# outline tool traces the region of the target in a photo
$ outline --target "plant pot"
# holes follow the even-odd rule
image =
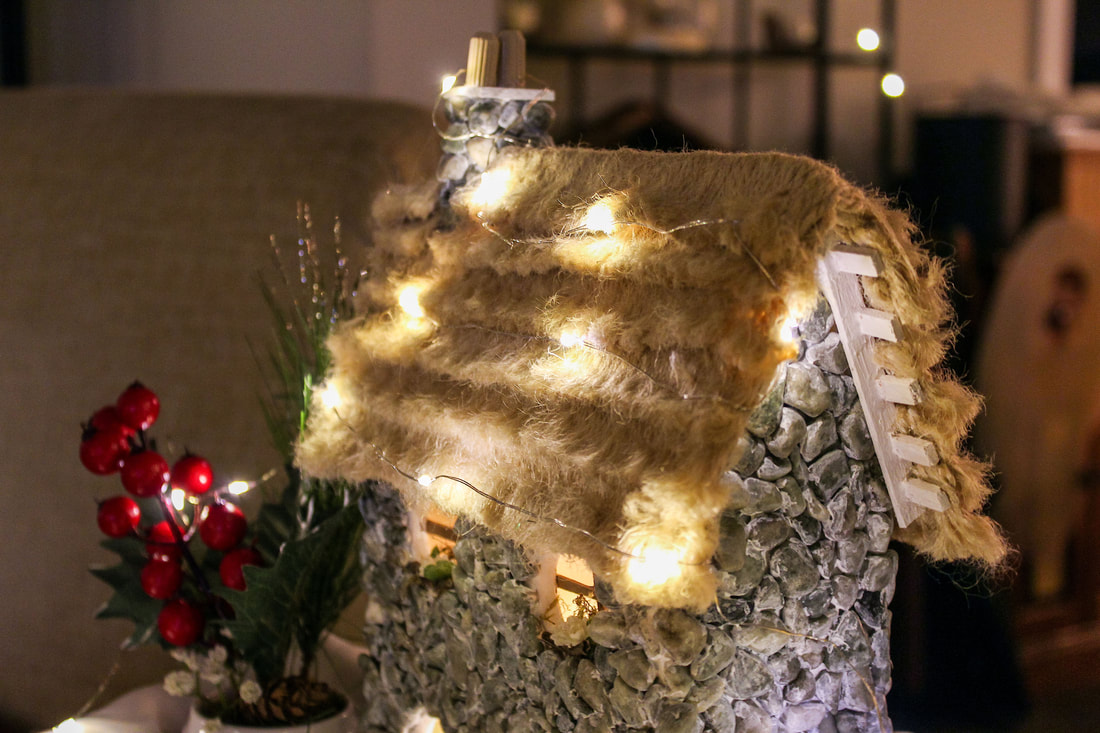
[[[349,703],[342,712],[334,716],[313,723],[284,726],[247,726],[228,724],[203,716],[193,704],[186,724],[181,733],[354,733],[356,722],[353,708]]]

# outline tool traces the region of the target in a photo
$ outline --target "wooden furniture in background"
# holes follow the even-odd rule
[[[1059,135],[1059,156],[1061,163],[1060,188],[1061,192],[1061,209],[1065,214],[1088,222],[1100,232],[1100,130],[1079,130]]]

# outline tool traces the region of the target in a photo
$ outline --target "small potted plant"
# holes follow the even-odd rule
[[[294,299],[293,309],[283,310],[269,286],[262,289],[276,319],[277,344],[268,353],[276,379],[264,406],[268,425],[286,466],[257,482],[218,484],[209,460],[188,452],[171,462],[159,452],[150,432],[161,410],[158,395],[140,383],[131,384],[114,403],[98,409],[84,425],[79,457],[93,474],[120,476],[123,492],[98,502],[97,521],[107,539],[101,544],[120,558],[116,564],[91,570],[115,590],[97,616],[129,618],[136,628],[123,647],[158,643],[183,665],[164,679],[169,693],[195,698],[188,733],[206,729],[229,731],[304,725],[314,733],[347,730],[353,714],[346,696],[315,678],[317,656],[326,632],[360,591],[360,573],[356,550],[363,528],[354,486],[340,482],[318,482],[300,474],[292,464],[295,439],[306,417],[312,386],[329,365],[324,340],[333,323],[349,311],[344,258],[338,257],[336,288],[330,295],[320,284],[316,242],[309,231],[300,268],[311,276],[294,280],[310,297]],[[265,501],[249,517],[241,507],[243,491],[263,491]],[[273,477],[280,472],[286,477],[279,491]]]

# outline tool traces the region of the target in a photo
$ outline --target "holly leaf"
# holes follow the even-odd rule
[[[119,555],[121,562],[115,565],[91,567],[90,572],[113,589],[113,595],[96,611],[95,618],[124,618],[135,623],[135,631],[121,644],[125,650],[156,641],[156,621],[164,602],[149,597],[140,585],[140,571],[147,561],[142,543],[130,538],[108,539],[100,544]]]
[[[311,665],[323,634],[358,593],[360,576],[356,550],[364,524],[355,504],[349,504],[317,526],[313,532],[285,543],[273,566],[268,567],[246,566],[243,570],[247,586],[245,591],[224,590],[224,597],[232,605],[235,618],[224,622],[238,649],[253,665],[261,685],[295,671],[285,670],[287,656],[295,644],[301,652],[303,673]]]
[[[278,502],[265,502],[261,507],[253,525],[254,529],[255,547],[269,564],[277,558],[285,541],[298,533],[299,523],[296,514],[298,495],[295,469],[291,468],[287,471],[290,481],[283,491]]]
[[[118,538],[111,538],[101,541],[100,546],[118,555],[123,562],[141,568],[148,560],[143,542],[134,536]]]
[[[135,625],[134,631],[122,644],[122,649],[132,649],[142,645],[157,642],[157,618],[164,603],[146,595],[138,583],[136,590],[131,588],[119,589],[96,612],[95,618],[123,618],[133,621]]]

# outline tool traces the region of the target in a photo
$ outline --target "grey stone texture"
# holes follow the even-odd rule
[[[553,144],[548,131],[554,119],[554,109],[545,101],[506,100],[473,97],[452,93],[442,95],[437,105],[434,117],[441,139],[442,156],[435,175],[441,183],[441,200],[447,200],[454,190],[488,168],[498,150],[510,145],[539,146]]]
[[[361,659],[367,705],[359,730],[375,732],[400,730],[408,712],[422,706],[442,721],[445,731],[607,731],[712,732],[891,731],[885,698],[890,685],[889,626],[898,556],[887,546],[895,524],[876,460],[864,445],[865,423],[841,354],[836,356],[832,314],[821,306],[800,329],[803,353],[749,424],[739,472],[730,476],[746,508],[724,514],[714,565],[720,581],[716,602],[704,614],[617,604],[597,581],[598,610],[589,617],[586,639],[574,647],[557,646],[532,614],[533,593],[527,584],[536,571],[521,549],[466,522],[458,523],[452,579],[429,582],[405,553],[405,509],[393,489],[374,484],[360,503],[368,526],[361,549],[365,588],[371,600],[364,640],[370,652]]]

